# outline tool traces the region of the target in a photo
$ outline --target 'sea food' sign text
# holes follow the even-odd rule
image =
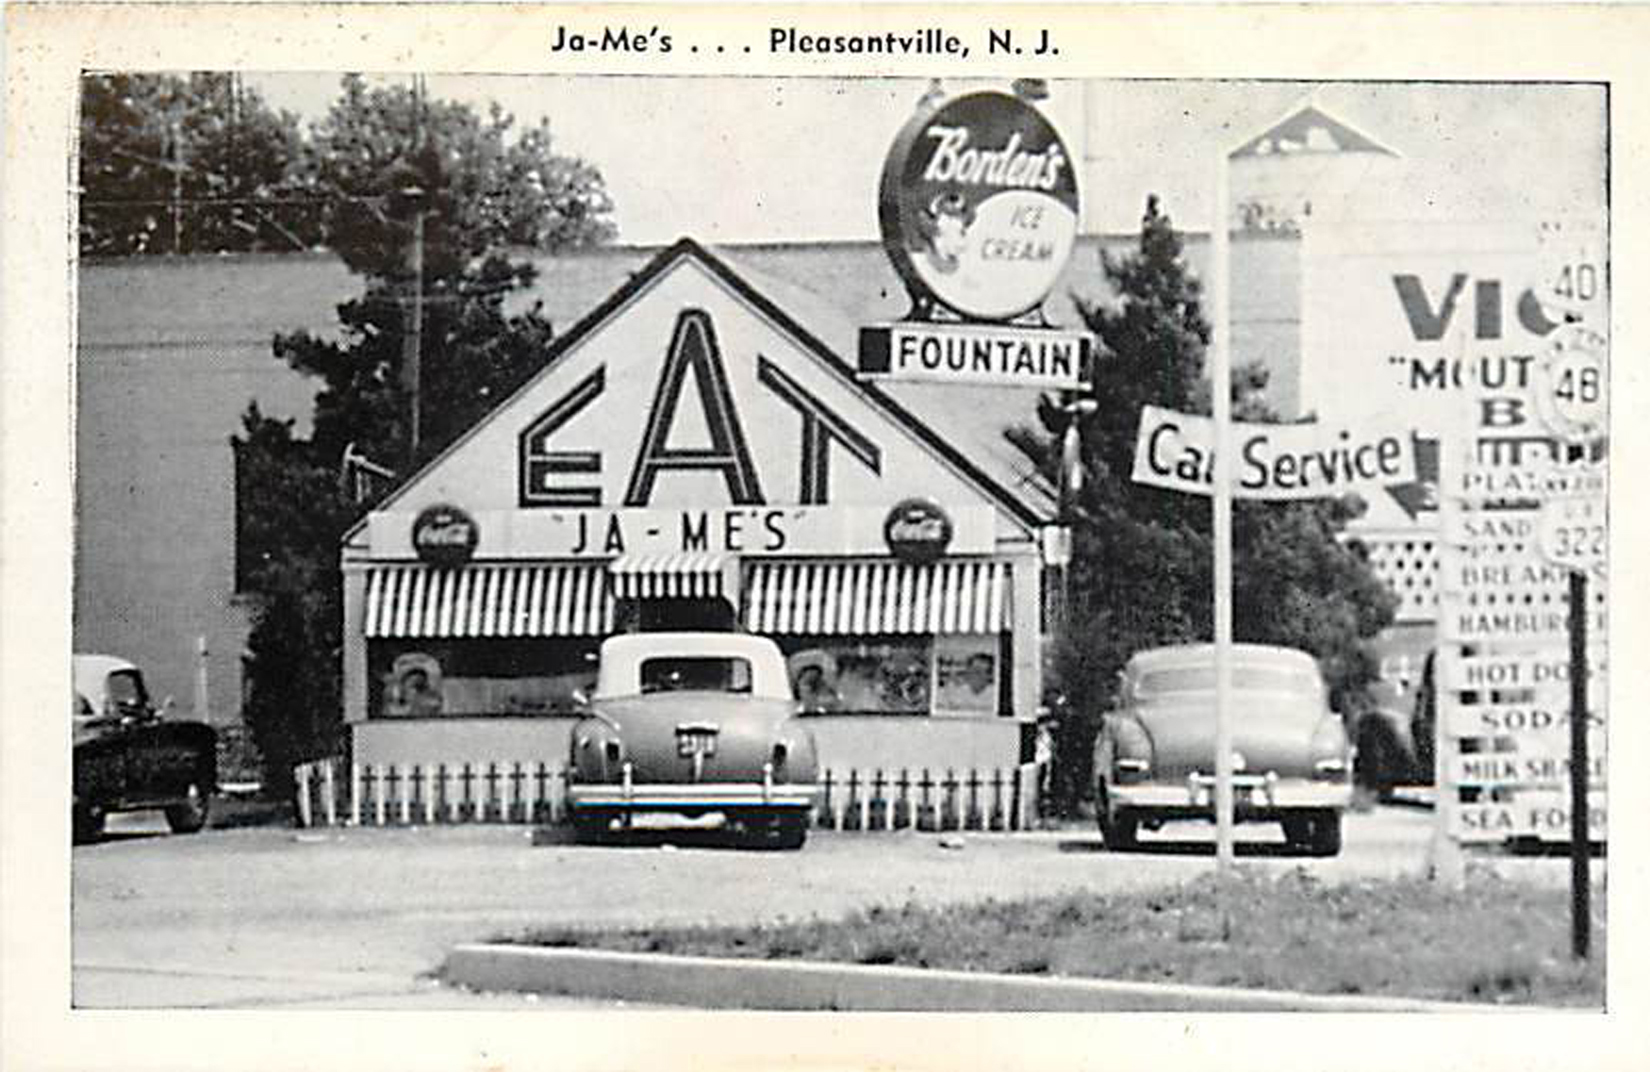
[[[1305,499],[1368,491],[1416,479],[1412,432],[1371,432],[1320,424],[1233,424],[1232,441],[1236,456],[1231,467],[1233,494],[1239,497],[1275,500]],[[1132,478],[1137,483],[1198,494],[1212,494],[1214,483],[1214,428],[1211,419],[1146,405],[1139,425]]]

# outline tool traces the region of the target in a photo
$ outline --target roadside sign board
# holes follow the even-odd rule
[[[1520,740],[1561,741],[1568,747],[1570,715],[1567,696],[1557,702],[1540,698],[1518,703],[1459,704],[1452,707],[1445,730],[1455,736],[1493,738],[1514,737]],[[1606,691],[1589,682],[1589,716],[1594,732],[1603,730],[1603,697]]]
[[[1558,749],[1544,752],[1536,749],[1461,754],[1455,757],[1454,777],[1457,784],[1471,786],[1510,786],[1516,788],[1561,788],[1568,785],[1569,775],[1568,739]],[[1603,754],[1594,754],[1589,757],[1588,771],[1591,787],[1604,790],[1608,762]]]
[[[1608,471],[1604,466],[1586,464],[1566,465],[1549,462],[1541,465],[1531,464],[1505,467],[1477,465],[1464,467],[1448,479],[1447,492],[1468,506],[1500,503],[1529,505],[1533,509],[1550,497],[1565,495],[1605,495],[1608,489]]]
[[[1568,688],[1570,664],[1564,653],[1549,648],[1523,652],[1502,652],[1490,655],[1463,657],[1446,664],[1442,675],[1444,687],[1453,690],[1489,692],[1560,686]],[[1602,644],[1589,647],[1589,682],[1600,681],[1607,668],[1607,655]]]
[[[1461,803],[1454,814],[1451,835],[1463,842],[1493,842],[1515,837],[1535,837],[1545,840],[1568,841],[1570,831],[1570,811],[1567,791],[1535,790],[1518,792],[1511,800]],[[1605,793],[1589,793],[1589,840],[1604,840],[1607,831]]]

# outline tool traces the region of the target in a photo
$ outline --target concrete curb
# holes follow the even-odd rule
[[[679,956],[501,944],[464,944],[452,949],[439,973],[445,982],[482,991],[524,991],[710,1009],[901,1011],[1273,1012],[1280,1011],[1371,1012],[1531,1012],[1539,1007],[1452,1003],[1378,997],[1317,995],[1292,992],[1011,975],[884,966]]]

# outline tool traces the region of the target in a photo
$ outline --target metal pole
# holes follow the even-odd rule
[[[1430,856],[1431,879],[1445,889],[1463,889],[1465,882],[1465,858],[1457,833],[1460,794],[1457,784],[1457,738],[1453,730],[1453,716],[1459,705],[1456,672],[1463,654],[1460,642],[1439,641],[1433,659],[1431,684],[1433,709],[1434,779],[1434,817]],[[1439,441],[1439,529],[1444,534],[1456,530],[1456,519],[1463,509],[1459,497],[1471,453],[1469,434],[1453,427]],[[1462,558],[1467,552],[1446,543],[1440,544],[1440,561],[1447,584],[1454,587]]]
[[[196,638],[195,653],[195,674],[192,719],[203,722],[210,722],[209,663],[208,639],[204,634]]]
[[[1589,956],[1590,934],[1589,754],[1588,749],[1589,714],[1587,700],[1587,576],[1585,570],[1575,569],[1569,576],[1570,694],[1570,758],[1571,788],[1570,811],[1572,920],[1572,952],[1576,958],[1585,959]]]
[[[416,468],[421,436],[421,373],[423,278],[425,215],[421,208],[414,213],[412,223],[412,241],[410,258],[411,284],[411,296],[404,354],[410,399],[410,429],[409,468]]]
[[[1215,776],[1216,858],[1218,871],[1230,870],[1234,860],[1233,797],[1233,734],[1231,700],[1232,598],[1232,541],[1230,353],[1229,158],[1223,147],[1217,161],[1211,236],[1210,296],[1212,317],[1212,344],[1209,352],[1214,431],[1213,506],[1213,612],[1216,734]]]

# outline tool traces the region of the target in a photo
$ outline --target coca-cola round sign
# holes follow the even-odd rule
[[[1065,268],[1076,236],[1079,208],[1076,166],[1055,128],[1031,104],[1011,95],[990,91],[966,94],[914,117],[899,132],[883,168],[878,211],[884,246],[921,311],[930,311],[936,301],[967,320],[1006,321],[1038,308]]]
[[[411,541],[419,558],[433,567],[452,568],[462,566],[470,560],[478,543],[479,529],[474,519],[458,506],[438,504],[426,508],[417,515],[412,526]]]
[[[891,552],[900,559],[919,564],[931,563],[943,556],[951,541],[954,532],[951,519],[939,505],[929,500],[920,498],[909,498],[896,503],[890,510],[884,522],[884,539]]]

